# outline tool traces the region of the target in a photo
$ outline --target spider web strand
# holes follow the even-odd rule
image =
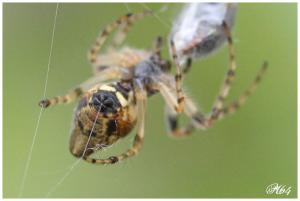
[[[45,196],[45,197],[49,197],[49,195],[55,191],[66,179],[71,173],[74,168],[81,162],[83,157],[85,154],[89,143],[94,129],[100,112],[100,109],[97,113],[95,120],[93,123],[93,125],[91,131],[89,135],[89,137],[85,146],[84,152],[83,152],[82,156],[78,159],[71,165],[69,169],[59,181],[49,190]]]
[[[41,108],[39,114],[35,130],[34,134],[30,148],[27,160],[24,171],[23,175],[20,189],[19,193],[19,197],[21,197],[23,195],[25,184],[28,174],[28,172],[30,165],[31,162],[34,145],[35,144],[39,126],[41,117],[43,112],[43,108]],[[56,8],[54,21],[52,35],[51,43],[50,47],[50,51],[48,61],[47,70],[46,74],[44,90],[43,94],[43,98],[45,98],[46,94],[47,87],[48,81],[48,77],[50,69],[51,60],[53,45],[54,38],[56,25],[57,18],[59,5],[57,2]]]
[[[164,25],[166,29],[170,30],[171,26],[170,24],[166,22],[155,12],[154,11],[153,15],[160,23]],[[148,5],[144,3],[140,3],[142,6],[148,10],[152,10]]]

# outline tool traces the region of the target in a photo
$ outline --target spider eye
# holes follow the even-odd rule
[[[97,109],[97,111],[101,111],[100,112],[105,114],[110,113],[116,113],[120,105],[114,93],[105,91],[99,91],[93,95],[91,105]]]

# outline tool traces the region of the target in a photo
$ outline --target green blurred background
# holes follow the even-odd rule
[[[297,197],[297,178],[297,102],[297,62],[296,58],[297,48],[297,4],[239,4],[234,35],[238,66],[236,80],[228,100],[233,100],[249,85],[264,60],[268,60],[270,65],[269,71],[256,92],[236,114],[219,122],[209,130],[196,132],[190,137],[179,139],[171,139],[166,134],[163,113],[164,102],[159,95],[152,97],[148,102],[145,143],[141,152],[138,156],[124,162],[110,166],[91,165],[83,161],[78,164],[64,181],[48,197],[78,198],[89,197],[93,198],[112,197],[188,197]],[[4,3],[3,8],[4,75],[3,120],[3,197],[18,197],[22,178],[40,109],[37,104],[43,95],[56,4],[30,4]],[[91,76],[91,68],[86,58],[86,53],[101,28],[129,10],[136,12],[143,10],[147,6],[156,11],[167,5],[167,11],[158,13],[159,21],[157,17],[148,18],[136,24],[125,43],[138,48],[150,48],[155,37],[159,35],[166,36],[170,29],[169,25],[181,6],[180,4],[93,4],[60,4],[47,89],[47,97],[61,94]],[[73,110],[76,103],[54,107],[43,112],[22,197],[45,197],[47,193],[63,176],[76,160],[69,152],[68,147],[69,134]],[[227,48],[223,48],[217,54],[195,64],[185,81],[186,88],[202,108],[208,112],[214,100],[227,68]],[[293,188],[289,195],[266,195],[265,190],[268,185],[276,182]],[[134,135],[131,135],[100,156],[118,153],[130,146]],[[168,58],[168,52],[166,47],[163,55]]]

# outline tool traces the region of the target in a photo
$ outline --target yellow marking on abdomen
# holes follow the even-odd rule
[[[122,106],[123,107],[127,106],[128,102],[120,92],[116,92],[116,95],[119,101]]]
[[[108,85],[102,85],[100,88],[100,90],[107,91],[116,92],[116,89],[115,88]]]

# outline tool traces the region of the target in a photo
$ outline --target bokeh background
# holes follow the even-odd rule
[[[111,166],[92,165],[82,161],[71,171],[67,178],[48,195],[47,194],[77,160],[68,151],[69,134],[73,110],[76,104],[62,105],[48,109],[42,114],[26,182],[22,197],[60,197],[64,198],[157,197],[188,198],[201,197],[297,197],[297,152],[297,86],[297,27],[297,4],[263,4],[239,4],[236,25],[233,33],[236,49],[238,66],[236,80],[228,100],[233,100],[249,85],[264,60],[268,60],[270,65],[269,71],[256,92],[236,114],[219,122],[212,128],[206,131],[198,131],[188,138],[172,139],[166,135],[163,113],[164,102],[160,96],[153,96],[148,103],[145,144],[139,155],[127,161]],[[3,5],[3,67],[3,96],[3,196],[7,198],[18,197],[25,166],[40,110],[37,104],[43,95],[56,4],[28,4],[7,3]],[[109,4],[93,4],[60,4],[58,14],[46,95],[50,97],[64,93],[92,75],[90,66],[86,58],[87,51],[102,27],[129,11],[138,12],[148,7],[157,11],[166,9],[155,17],[145,19],[134,27],[125,44],[139,48],[150,48],[155,37],[159,35],[167,36],[172,21],[182,4],[126,4],[119,3]],[[217,54],[194,64],[191,72],[185,80],[185,84],[191,94],[204,111],[208,112],[214,100],[227,68],[227,48],[223,48]],[[268,185],[276,182],[293,188],[289,195],[266,195],[265,190]],[[134,135],[131,135],[100,156],[120,153],[130,145]],[[168,50],[164,48],[164,57],[168,57]]]

